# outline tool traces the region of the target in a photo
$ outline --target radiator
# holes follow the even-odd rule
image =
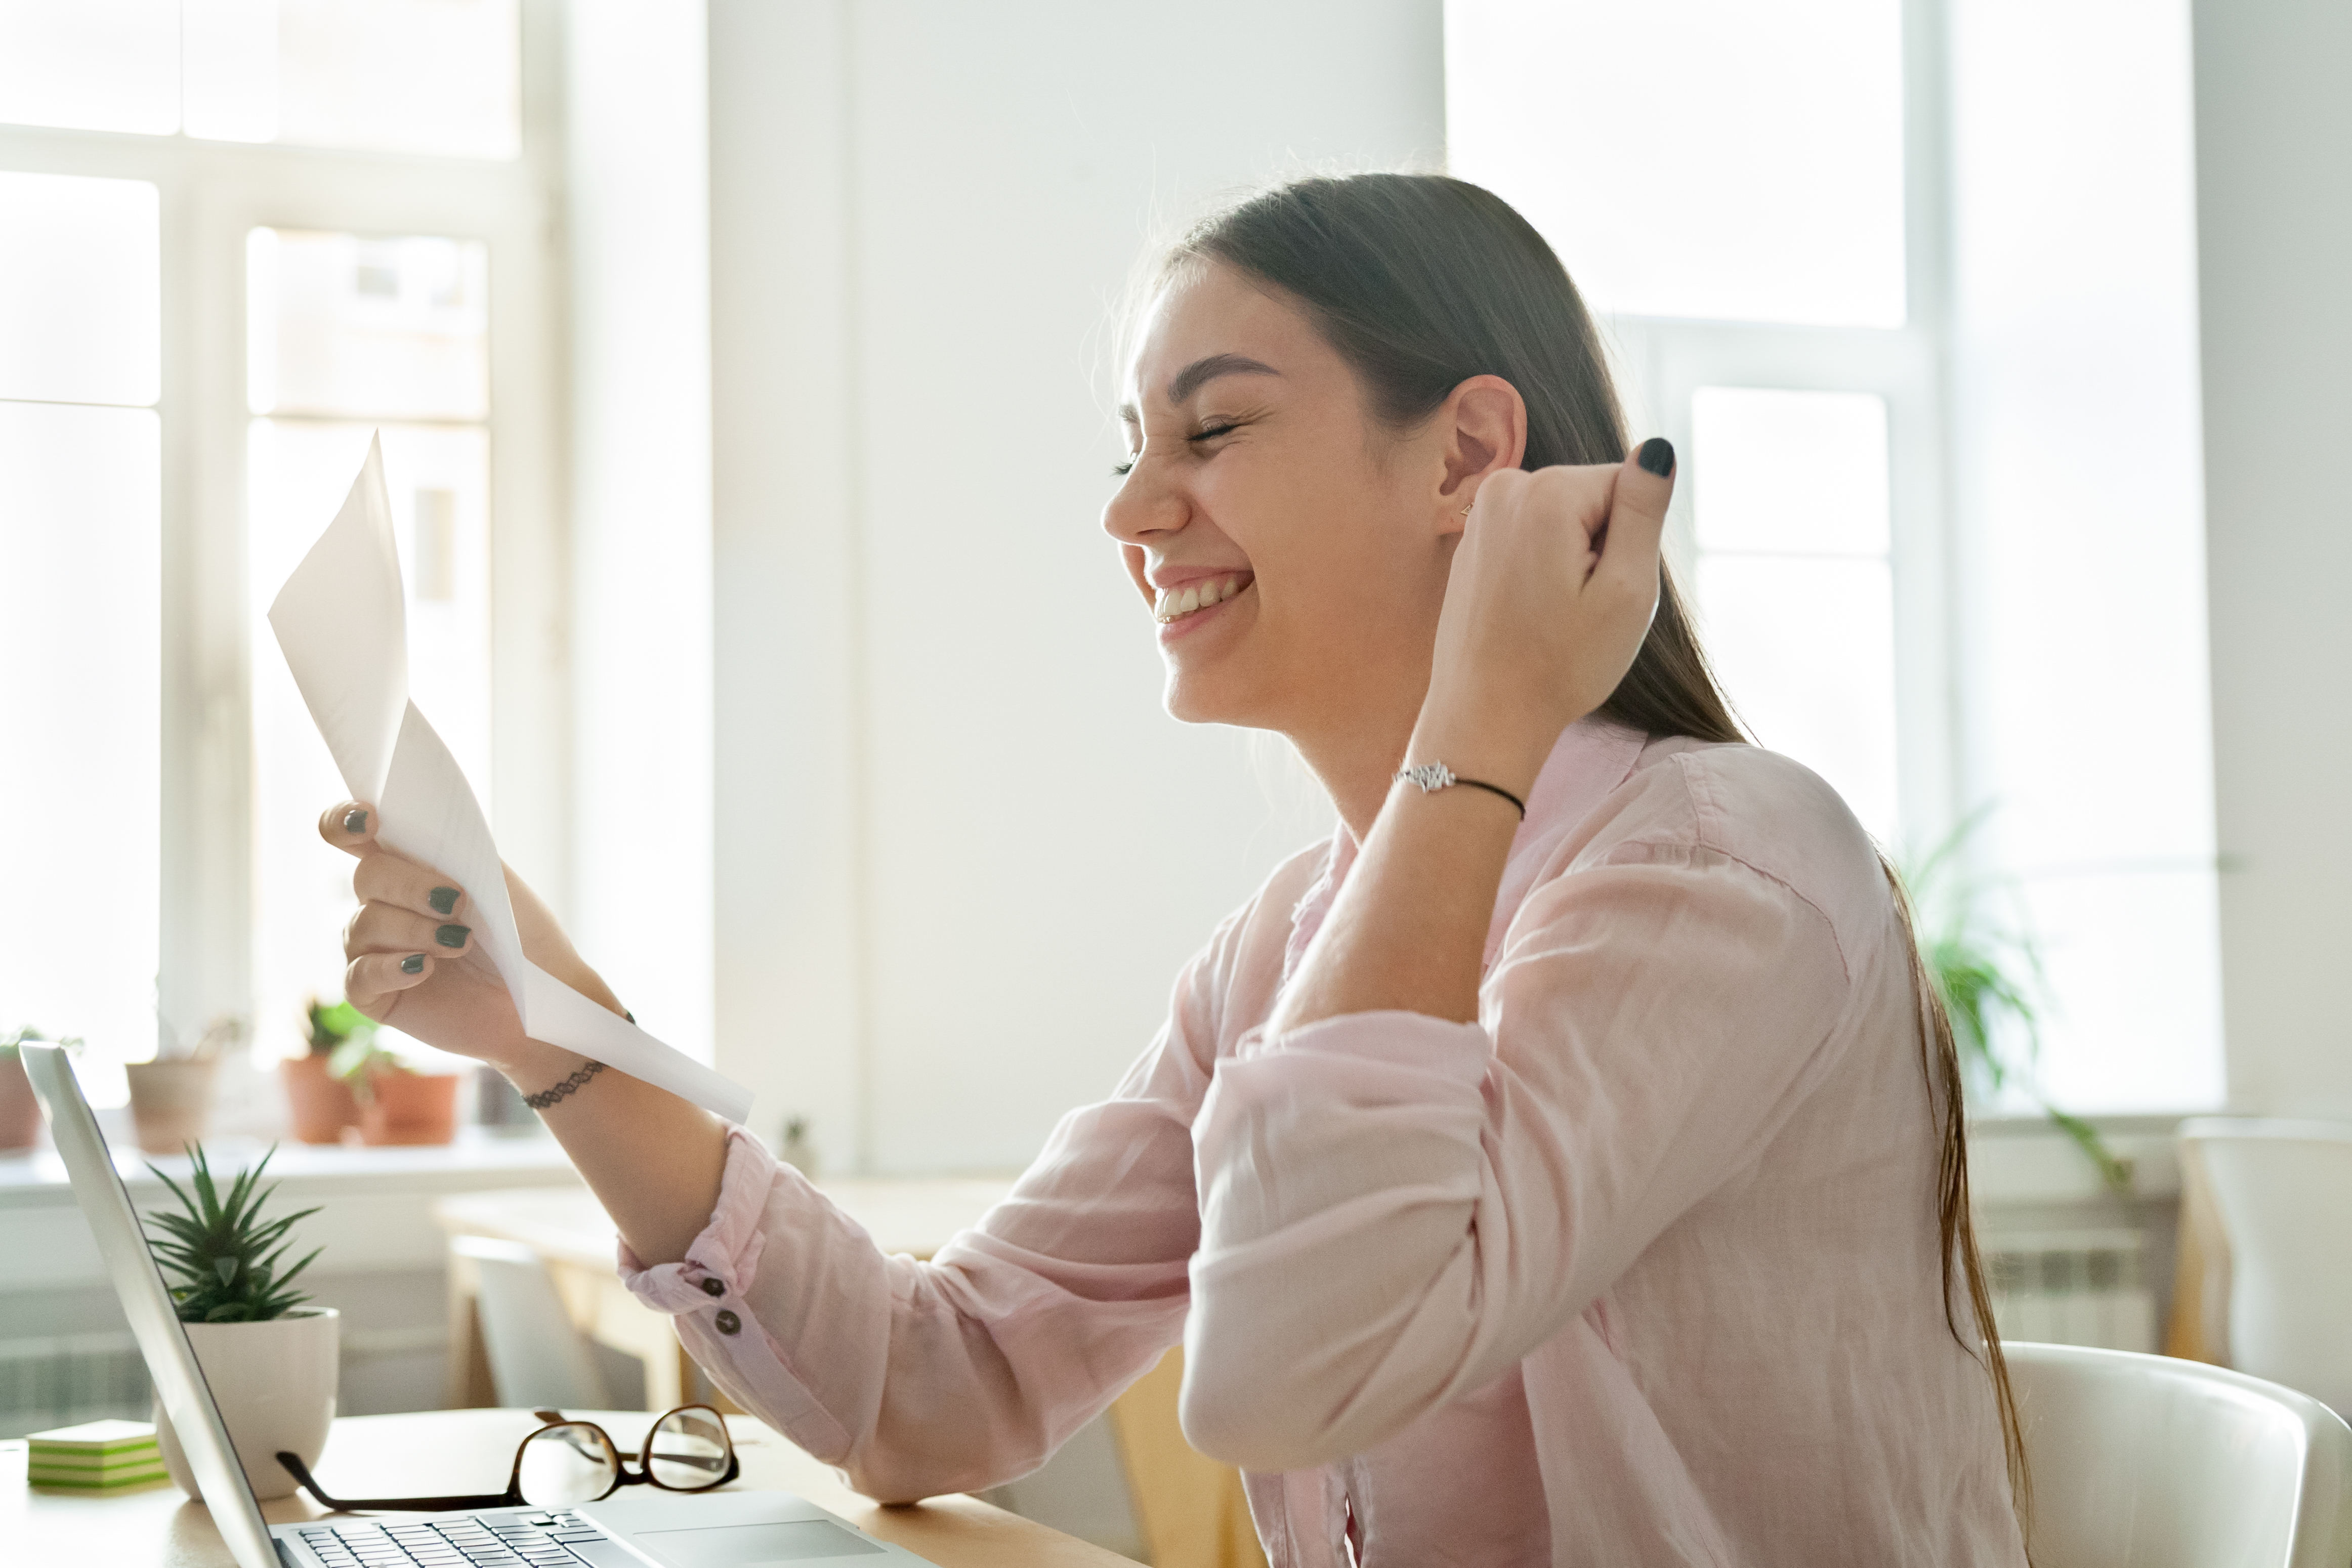
[[[103,1418],[151,1419],[152,1396],[145,1365],[131,1333],[116,1332],[0,1340],[0,1438]],[[446,1332],[439,1325],[346,1331],[341,1334],[341,1360],[348,1391],[353,1373],[372,1363],[402,1356],[425,1359],[429,1392],[421,1389],[424,1408],[437,1402],[440,1392],[439,1359],[446,1348]],[[420,1408],[418,1399],[391,1401],[391,1408]]]
[[[11,1437],[101,1418],[148,1419],[152,1400],[146,1369],[130,1333],[119,1332],[0,1340],[0,1437]]]
[[[2136,1228],[1990,1234],[1979,1243],[1998,1325],[2002,1338],[2149,1353],[2158,1350],[2155,1299],[2146,1277],[2144,1239]]]

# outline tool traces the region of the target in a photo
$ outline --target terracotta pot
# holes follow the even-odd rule
[[[370,1100],[361,1106],[360,1126],[362,1141],[369,1145],[441,1145],[454,1141],[458,1076],[452,1074],[419,1074],[379,1066],[371,1068],[369,1075]]]
[[[337,1406],[339,1370],[339,1316],[334,1309],[298,1308],[282,1318],[258,1322],[182,1324],[256,1496],[265,1501],[292,1494],[299,1484],[275,1457],[278,1451],[291,1451],[310,1467],[323,1451]],[[158,1445],[170,1475],[192,1499],[201,1496],[174,1432],[159,1401],[154,1412]]]
[[[361,1110],[351,1086],[329,1073],[327,1053],[314,1053],[280,1061],[281,1079],[289,1102],[293,1136],[306,1144],[331,1145],[341,1143],[342,1130],[361,1124]]]
[[[142,1152],[152,1155],[176,1155],[204,1136],[213,1093],[216,1058],[159,1060],[127,1066],[136,1139]]]
[[[0,1054],[0,1153],[29,1149],[37,1141],[42,1118],[20,1056],[12,1050]]]

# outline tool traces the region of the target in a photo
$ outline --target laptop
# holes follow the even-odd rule
[[[153,1384],[222,1538],[240,1568],[402,1568],[402,1564],[531,1564],[535,1568],[886,1568],[887,1563],[927,1563],[901,1547],[880,1542],[798,1496],[777,1491],[715,1491],[614,1497],[560,1512],[523,1507],[467,1511],[332,1515],[296,1523],[268,1525],[234,1449],[98,1125],[61,1048],[29,1042],[20,1048],[24,1064],[132,1328]]]

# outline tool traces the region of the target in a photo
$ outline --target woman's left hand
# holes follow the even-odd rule
[[[1660,591],[1659,545],[1675,473],[1673,448],[1657,438],[1616,465],[1499,471],[1483,480],[1452,560],[1437,632],[1431,682],[1407,762],[1443,761],[1461,776],[1486,779],[1524,795],[1562,730],[1604,704],[1626,674],[1647,632]]]

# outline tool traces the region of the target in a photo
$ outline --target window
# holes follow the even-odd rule
[[[0,670],[0,726],[13,754],[0,779],[0,814],[44,829],[0,839],[0,882],[45,891],[0,917],[0,1022],[86,1036],[101,1070],[230,1018],[249,1024],[262,1061],[299,1048],[303,996],[339,993],[350,866],[309,825],[341,790],[262,616],[293,562],[339,507],[373,433],[381,431],[410,585],[412,687],[487,798],[501,758],[547,775],[562,669],[546,587],[556,576],[548,169],[522,67],[541,40],[514,0],[20,0],[0,9],[0,584],[12,628]]]
[[[0,622],[6,629],[0,665],[0,885],[10,889],[0,928],[0,1028],[30,1026],[143,1055],[153,1040],[152,998],[158,955],[161,685],[160,291],[157,188],[147,182],[0,172]]]
[[[1692,461],[1688,468],[1697,546],[1696,598],[1710,657],[1748,727],[1814,766],[1881,841],[1896,841],[1901,827],[1896,773],[1895,668],[1885,400],[1869,394],[1700,387],[1691,401]]]
[[[1981,810],[1967,851],[1971,873],[2014,893],[2012,918],[2039,937],[2050,988],[2040,1077],[2060,1102],[2085,1111],[2173,1111],[2217,1104],[2222,1092],[2210,723],[2206,698],[2187,5],[2179,0],[2121,10],[2089,0],[1820,0],[1791,9],[1719,0],[1448,0],[1446,24],[1450,167],[1511,200],[1552,241],[1602,321],[1638,430],[1668,434],[1685,457],[1668,541],[1729,695],[1759,741],[1822,772],[1889,849],[1920,851]]]

